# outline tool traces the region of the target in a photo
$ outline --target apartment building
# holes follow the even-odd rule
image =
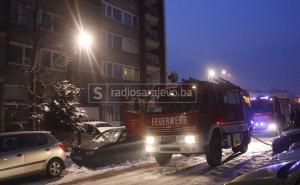
[[[152,83],[165,82],[166,76],[164,0],[67,0],[63,1],[51,0],[53,6],[45,11],[38,11],[38,15],[42,16],[39,30],[43,36],[38,54],[41,76],[48,86],[64,79],[71,79],[81,87],[81,102],[87,111],[90,120],[114,121],[117,125],[122,118],[121,104],[101,104],[89,103],[87,97],[88,83]],[[32,36],[30,23],[25,15],[33,13],[30,5],[24,5],[18,1],[0,0],[0,9],[2,9],[0,17],[0,46],[1,74],[0,78],[1,88],[1,128],[5,130],[5,125],[17,122],[27,121],[28,110],[27,105],[28,95],[24,78],[27,64],[32,51]],[[89,51],[78,49],[74,41],[80,29],[84,29],[92,35],[92,45]],[[72,58],[71,62],[63,58]],[[47,101],[47,97],[42,100]]]

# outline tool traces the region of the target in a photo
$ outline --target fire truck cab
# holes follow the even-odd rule
[[[164,165],[170,162],[173,154],[181,154],[185,156],[205,154],[208,164],[212,166],[216,166],[221,164],[223,148],[231,148],[235,152],[246,152],[250,139],[250,101],[248,93],[244,90],[227,81],[221,79],[216,83],[194,80],[196,79],[189,79],[182,82],[175,88],[183,87],[195,92],[195,102],[185,103],[183,97],[181,97],[175,101],[173,100],[166,104],[166,100],[170,100],[175,97],[163,97],[164,103],[157,103],[152,100],[140,104],[140,108],[135,112],[127,112],[125,115],[125,123],[128,128],[137,134],[143,135],[145,142],[145,148],[146,152],[152,153],[160,165]]]

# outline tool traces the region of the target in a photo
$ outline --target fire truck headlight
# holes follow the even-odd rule
[[[148,153],[154,152],[154,147],[152,146],[146,146],[145,148],[146,152],[150,152]]]
[[[149,144],[154,144],[154,142],[155,140],[153,136],[146,136],[146,143]]]
[[[189,135],[185,136],[185,143],[190,144],[192,144],[196,143],[196,137],[192,135]]]
[[[268,129],[274,131],[277,129],[277,125],[275,123],[271,123],[268,125]]]

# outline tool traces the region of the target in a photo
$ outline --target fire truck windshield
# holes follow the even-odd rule
[[[272,101],[266,100],[256,100],[251,102],[252,109],[254,113],[263,113],[272,112],[273,110],[273,106]]]

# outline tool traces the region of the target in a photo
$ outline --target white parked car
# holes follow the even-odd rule
[[[300,159],[300,142],[296,142],[298,143],[294,143],[290,146],[288,151],[285,151],[274,156],[272,158],[269,162],[272,163],[277,163],[293,161],[298,160]]]
[[[0,180],[11,178],[18,176],[26,175],[34,173],[43,172],[51,177],[55,177],[60,176],[62,172],[65,167],[65,163],[66,155],[64,149],[64,145],[57,140],[50,132],[42,131],[26,131],[22,132],[18,132],[0,133]]]

